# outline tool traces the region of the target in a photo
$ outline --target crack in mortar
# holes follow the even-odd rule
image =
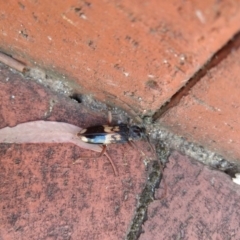
[[[206,75],[208,71],[216,66],[220,63],[225,59],[226,59],[231,52],[232,51],[239,48],[240,46],[240,32],[239,32],[230,40],[208,60],[206,64],[199,69],[187,82],[184,86],[183,86],[164,104],[153,114],[153,121],[155,121],[162,116],[170,109],[178,105],[181,100],[184,96],[187,96],[190,90]]]
[[[158,142],[156,145],[156,154],[158,158],[158,160],[152,161],[149,163],[149,168],[150,168],[146,184],[138,200],[138,204],[129,230],[125,239],[128,240],[134,240],[138,239],[141,234],[142,230],[142,226],[147,219],[147,212],[149,204],[155,200],[154,197],[155,189],[158,188],[163,175],[163,165],[167,160],[170,153],[170,152],[166,145],[162,142]]]
[[[126,240],[134,240],[138,239],[141,234],[142,230],[142,226],[143,224],[147,219],[147,215],[148,205],[152,202],[154,201],[154,197],[155,189],[158,188],[163,175],[162,163],[156,160],[151,162],[149,165],[150,170],[148,176],[147,181],[143,190],[138,200],[138,204],[130,227],[126,237]]]
[[[238,161],[226,159],[221,155],[207,149],[202,146],[192,142],[188,142],[186,139],[171,132],[165,128],[159,125],[153,124],[148,128],[149,134],[151,139],[164,142],[169,148],[179,151],[184,154],[200,162],[213,168],[224,172],[234,178],[235,173],[240,172],[240,164],[236,163]]]

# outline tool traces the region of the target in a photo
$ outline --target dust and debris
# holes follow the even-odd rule
[[[39,68],[32,68],[25,74],[26,79],[30,80],[34,79],[35,80],[39,83],[51,89],[52,90],[65,95],[65,96],[69,96],[73,91],[73,88],[70,83],[69,84],[67,80],[66,82],[65,76],[58,77],[56,76],[50,76],[50,74],[48,74],[43,70]]]

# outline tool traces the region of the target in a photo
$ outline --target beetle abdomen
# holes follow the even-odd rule
[[[123,143],[128,141],[129,137],[129,127],[125,124],[121,124],[119,125],[111,126],[105,125],[95,126],[84,129],[78,133],[78,135],[81,139],[83,141],[88,143],[97,144],[104,144],[119,143]]]

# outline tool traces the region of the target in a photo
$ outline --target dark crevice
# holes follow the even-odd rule
[[[224,172],[232,178],[235,178],[235,174],[239,173],[239,169],[240,171],[239,166],[231,166],[233,167],[224,171]]]
[[[69,96],[70,98],[71,99],[72,99],[78,102],[78,103],[82,103],[82,95],[77,93],[75,93]]]
[[[163,116],[168,110],[178,105],[181,100],[184,96],[188,95],[189,92],[196,84],[199,81],[206,75],[208,71],[216,66],[225,59],[226,59],[231,52],[232,51],[238,49],[240,46],[240,32],[239,32],[230,40],[218,51],[213,55],[205,65],[190,78],[188,82],[173,95],[168,102],[166,102],[158,111],[157,110],[153,116],[153,121],[155,121],[159,118]]]

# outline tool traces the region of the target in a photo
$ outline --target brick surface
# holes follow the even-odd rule
[[[209,149],[221,154],[229,160],[239,162],[240,158],[240,137],[240,121],[240,102],[239,98],[240,78],[239,73],[240,61],[239,63],[240,49],[232,51],[227,58],[214,68],[209,71],[194,87],[190,92],[189,95],[183,98],[177,107],[172,108],[160,121],[164,126],[170,127],[172,131],[185,137],[190,141],[200,144]]]
[[[239,30],[240,14],[240,2],[235,0],[219,1],[161,1],[153,0],[145,2],[133,1],[79,1],[75,0],[65,1],[44,1],[1,1],[0,5],[1,23],[0,48],[5,52],[11,54],[31,66],[36,64],[52,72],[62,73],[81,85],[83,92],[90,92],[100,99],[112,102],[128,110],[145,113],[155,111],[175,93],[203,64]]]
[[[72,161],[82,156],[87,156],[97,154],[88,150],[85,150],[68,143],[37,144],[10,144],[0,143],[0,239],[123,239],[128,229],[135,210],[136,196],[140,193],[146,179],[146,172],[140,153],[128,145],[110,146],[108,150],[119,171],[119,177],[115,177],[111,165],[104,156],[98,159],[83,159],[78,165],[73,165]],[[67,122],[81,127],[107,121],[104,117],[85,109],[82,105],[72,100],[56,94],[34,82],[25,79],[1,66],[0,83],[0,128],[7,126],[13,126],[21,122],[26,122],[36,120],[46,120]],[[139,143],[139,147],[143,150],[145,144]]]
[[[0,50],[25,63],[29,67],[38,66],[46,70],[48,75],[58,76],[75,88],[75,92],[90,93],[98,99],[113,103],[131,112],[148,114],[155,111],[170,98],[228,41],[239,31],[240,13],[240,1],[231,0],[221,1],[141,1],[79,1],[75,0],[63,1],[21,1],[0,1]],[[85,159],[75,166],[71,162],[81,156],[87,156],[97,154],[69,143],[63,144],[6,144],[0,143],[0,239],[123,239],[126,235],[131,223],[137,202],[137,197],[145,184],[147,173],[142,161],[141,154],[127,145],[110,146],[108,151],[116,165],[120,176],[115,178],[111,165],[104,156],[98,159]],[[174,151],[164,172],[165,181],[167,185],[167,196],[163,199],[155,200],[150,206],[140,239],[240,239],[238,224],[238,212],[239,186],[235,185],[227,175],[210,169]],[[207,73],[178,105],[167,112],[158,122],[177,134],[222,155],[229,160],[239,162],[240,157],[239,122],[239,49],[233,49],[228,57]],[[106,123],[106,112],[93,112],[69,98],[57,94],[29,79],[28,80],[0,65],[0,128],[30,121],[40,120],[65,122],[82,127]],[[137,146],[145,153],[148,147],[140,141]],[[164,186],[155,194],[161,198]]]
[[[175,239],[240,239],[239,218],[239,209],[240,186],[233,183],[229,176],[223,173],[211,169],[174,151],[164,172],[164,176],[167,187],[167,196],[163,199],[154,201],[150,206],[148,210],[147,219],[143,227],[143,232],[140,237],[140,240]],[[163,190],[156,193],[160,197]]]

